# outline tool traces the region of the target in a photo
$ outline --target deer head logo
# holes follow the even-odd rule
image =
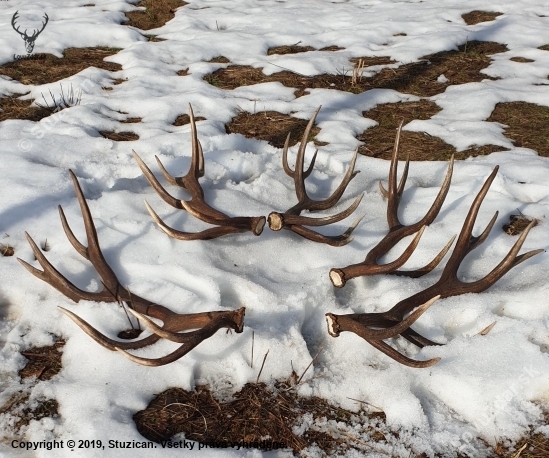
[[[18,10],[13,15],[11,23],[14,30],[21,35],[25,43],[26,50],[28,54],[32,53],[33,49],[34,49],[35,41],[39,35],[44,29],[49,19],[47,14],[44,14],[44,20],[42,24],[42,28],[39,30],[35,29],[31,36],[27,35],[27,28],[24,32],[20,32],[19,27],[16,27],[16,21],[18,18]]]

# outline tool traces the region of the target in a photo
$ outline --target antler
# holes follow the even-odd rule
[[[425,338],[409,328],[437,299],[468,293],[478,293],[487,289],[494,284],[512,268],[544,250],[538,249],[519,255],[518,254],[528,234],[535,222],[530,223],[505,257],[493,270],[480,280],[468,283],[458,279],[457,274],[460,265],[466,255],[485,241],[494,225],[498,215],[498,211],[483,232],[478,236],[473,236],[472,232],[479,209],[498,170],[497,165],[484,184],[474,201],[466,218],[454,250],[438,281],[430,287],[408,298],[401,301],[387,312],[340,315],[326,314],[329,333],[334,337],[339,336],[340,332],[347,331],[353,332],[384,353],[395,360],[410,367],[428,367],[438,362],[439,358],[423,361],[416,361],[406,357],[389,346],[382,340],[400,335],[420,348],[427,345],[440,345]],[[417,308],[408,318],[404,319],[405,315]]]
[[[351,234],[362,218],[359,219],[340,236],[326,236],[303,226],[323,226],[337,222],[351,215],[357,208],[363,196],[358,196],[352,204],[345,210],[335,215],[322,218],[315,218],[300,216],[303,210],[313,211],[326,210],[336,205],[349,183],[360,171],[354,171],[358,150],[354,154],[348,169],[341,183],[331,196],[324,200],[317,201],[310,198],[307,194],[304,181],[312,172],[316,158],[317,152],[315,152],[308,169],[304,172],[304,159],[307,140],[317,115],[320,110],[320,106],[314,113],[305,130],[298,151],[296,160],[295,171],[291,170],[288,164],[287,157],[290,135],[287,136],[283,150],[283,167],[286,174],[294,179],[296,194],[299,201],[296,205],[289,209],[285,213],[271,212],[268,217],[268,223],[271,230],[278,231],[284,228],[292,231],[310,240],[335,246],[342,246],[348,244],[352,239]]]
[[[397,270],[406,263],[416,248],[424,231],[425,227],[431,224],[438,214],[443,204],[449,189],[452,177],[454,158],[451,158],[444,181],[434,202],[425,216],[415,224],[409,225],[403,225],[400,221],[398,215],[398,208],[408,175],[409,163],[409,156],[406,162],[403,174],[397,187],[398,152],[401,132],[403,122],[401,122],[397,130],[389,174],[388,189],[387,191],[379,181],[380,190],[384,197],[388,198],[387,213],[387,219],[389,227],[389,232],[367,255],[365,261],[342,268],[334,268],[330,270],[329,276],[334,286],[340,288],[344,286],[348,280],[360,276],[383,274],[391,274],[418,278],[430,272],[439,264],[450,248],[455,238],[455,235],[434,259],[427,265],[421,268],[409,271],[403,271]],[[400,240],[415,233],[417,234],[404,252],[395,260],[386,264],[378,264],[379,258],[388,253]]]
[[[185,210],[195,217],[207,223],[219,226],[195,233],[181,232],[170,227],[157,215],[147,202],[145,202],[147,208],[153,219],[165,233],[174,238],[181,240],[207,240],[229,234],[250,231],[255,235],[261,234],[265,224],[265,217],[231,217],[209,206],[204,199],[204,193],[197,179],[204,176],[204,161],[202,148],[197,136],[196,125],[192,108],[189,103],[189,111],[192,140],[192,152],[190,168],[187,174],[182,177],[174,177],[167,172],[159,158],[155,157],[161,172],[169,183],[184,188],[189,191],[192,197],[190,201],[180,200],[169,194],[134,150],[133,153],[134,157],[145,176],[151,185],[163,200],[174,208]]]
[[[179,314],[130,292],[121,285],[116,275],[105,259],[100,248],[96,231],[90,211],[74,172],[69,171],[82,214],[89,246],[85,246],[78,241],[69,226],[61,206],[58,207],[63,228],[67,237],[74,248],[79,254],[91,262],[102,279],[103,289],[97,292],[83,291],[73,284],[51,265],[28,233],[25,234],[35,256],[43,270],[37,269],[21,259],[17,259],[31,274],[48,283],[73,301],[88,300],[102,302],[125,302],[132,313],[143,320],[145,324],[154,334],[134,342],[122,342],[113,340],[102,334],[85,321],[70,311],[60,307],[63,312],[77,324],[80,328],[101,345],[111,350],[117,350],[133,361],[150,366],[158,366],[170,363],[182,357],[199,344],[222,328],[234,329],[239,334],[243,329],[244,307],[234,311],[220,311],[190,314]],[[141,358],[127,353],[127,350],[139,349],[157,342],[161,338],[184,344],[175,351],[163,357],[152,359]],[[143,315],[158,319],[163,322],[163,326],[159,327]],[[197,330],[181,334],[177,332],[196,329]]]

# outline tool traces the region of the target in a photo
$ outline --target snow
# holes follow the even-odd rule
[[[518,439],[534,424],[542,430],[540,405],[549,401],[549,289],[546,279],[549,257],[545,251],[515,268],[488,291],[439,300],[413,326],[425,336],[448,345],[419,350],[399,340],[395,347],[417,359],[442,358],[428,370],[403,367],[349,332],[332,339],[326,329],[324,314],[382,311],[437,281],[441,267],[420,280],[385,276],[355,279],[342,290],[334,290],[328,279],[329,269],[361,261],[387,230],[384,204],[376,183],[387,178],[388,162],[359,156],[356,168],[362,172],[351,182],[338,209],[365,193],[357,214],[365,214],[352,243],[340,249],[316,244],[287,231],[233,235],[209,241],[182,242],[170,239],[153,223],[142,201],[147,200],[168,225],[187,231],[204,230],[204,224],[167,206],[146,182],[130,153],[133,148],[156,173],[155,154],[174,175],[188,168],[191,142],[189,126],[175,127],[171,123],[192,104],[196,116],[207,118],[197,123],[207,171],[201,181],[208,202],[232,216],[256,216],[285,210],[295,203],[293,184],[281,168],[281,150],[263,141],[225,134],[224,125],[240,111],[274,110],[307,120],[320,104],[318,140],[330,143],[319,148],[316,169],[306,184],[312,197],[327,196],[337,185],[359,143],[354,136],[376,124],[361,113],[383,103],[418,100],[415,96],[378,88],[358,95],[316,88],[300,99],[280,83],[267,83],[226,91],[207,84],[201,77],[224,65],[206,62],[222,54],[235,64],[259,67],[267,75],[285,68],[308,76],[351,69],[349,57],[388,56],[400,63],[416,62],[421,56],[455,48],[469,39],[503,42],[510,50],[496,56],[484,74],[501,78],[451,87],[430,99],[443,109],[429,120],[411,122],[403,129],[427,132],[463,150],[472,145],[494,144],[512,150],[457,162],[449,194],[439,216],[426,231],[407,268],[425,264],[458,232],[473,197],[496,164],[501,168],[483,204],[474,233],[478,235],[496,211],[500,213],[491,236],[463,262],[460,273],[468,281],[482,277],[502,259],[515,241],[499,229],[511,213],[521,212],[539,220],[521,251],[547,247],[547,215],[549,211],[549,161],[524,148],[515,148],[504,135],[503,126],[486,121],[497,102],[522,101],[549,106],[549,53],[536,48],[549,42],[549,7],[545,0],[456,1],[338,0],[189,0],[164,27],[146,32],[167,40],[149,43],[137,30],[122,25],[124,12],[136,9],[132,1],[96,2],[93,8],[78,0],[41,0],[31,4],[14,0],[0,2],[1,30],[0,64],[11,61],[24,45],[10,27],[11,16],[18,9],[38,21],[46,11],[50,19],[34,50],[59,56],[68,47],[116,46],[124,49],[106,60],[123,65],[118,73],[89,68],[61,82],[83,91],[81,104],[38,122],[11,120],[0,123],[1,160],[0,242],[13,246],[17,255],[0,261],[0,406],[21,388],[31,390],[31,399],[56,398],[62,419],[31,422],[25,440],[111,439],[141,441],[131,416],[145,407],[155,394],[173,386],[189,389],[206,382],[215,391],[234,392],[257,377],[257,365],[249,367],[253,332],[255,355],[269,354],[260,379],[272,380],[303,372],[321,345],[324,349],[308,376],[323,374],[301,387],[302,394],[321,396],[350,410],[359,408],[353,397],[381,407],[402,443],[377,456],[408,456],[409,452],[452,456],[474,445],[476,457],[488,453],[478,438],[492,444],[500,438]],[[68,172],[76,172],[89,204],[105,257],[129,290],[180,313],[247,308],[243,334],[218,333],[172,365],[156,368],[142,367],[96,344],[59,311],[58,305],[74,312],[111,337],[128,325],[124,314],[113,304],[72,301],[20,268],[16,256],[38,266],[24,237],[25,230],[39,243],[49,240],[48,260],[79,287],[92,290],[100,286],[94,268],[74,251],[63,233],[56,206],[61,204],[77,237],[85,242],[82,220]],[[403,223],[415,222],[429,208],[444,177],[446,163],[413,163],[401,207]],[[53,343],[52,334],[66,338],[62,371],[49,381],[33,385],[16,376],[26,362],[18,351]],[[142,123],[127,125],[141,137],[138,141],[118,143],[102,138],[97,131],[114,130],[125,117],[142,117]],[[60,91],[59,82],[29,87],[2,77],[0,83],[2,95],[31,91],[29,98]],[[302,47],[342,46],[344,51],[266,56],[269,47],[299,43]],[[71,450],[21,452],[5,441],[0,447],[2,456],[73,457]],[[502,12],[494,21],[467,27],[460,15],[473,10]],[[180,451],[157,448],[153,451],[119,450],[107,456],[180,456]],[[147,358],[167,354],[176,344],[161,342],[134,353]],[[200,456],[261,456],[261,452],[249,450],[200,450]],[[100,89],[116,78],[129,80],[110,91]],[[105,457],[105,451],[89,449],[78,456]],[[486,337],[476,334],[494,320],[498,323]],[[535,59],[531,64],[509,61],[515,55]],[[324,231],[340,233],[353,218]],[[405,239],[387,258],[395,259],[407,243]],[[288,456],[287,451],[262,453],[265,457]],[[188,77],[177,76],[176,71],[189,67]],[[306,162],[314,151],[312,143],[307,149]]]

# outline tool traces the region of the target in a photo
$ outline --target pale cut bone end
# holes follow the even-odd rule
[[[274,231],[278,231],[282,229],[284,225],[283,215],[279,213],[275,212],[271,212],[268,217],[268,224],[270,229]]]
[[[331,281],[334,287],[338,288],[342,288],[345,284],[346,282],[344,272],[340,269],[331,269],[329,275]]]
[[[337,320],[333,314],[327,312],[326,317],[328,332],[332,337],[339,337],[340,333],[339,330],[339,326],[337,322]]]

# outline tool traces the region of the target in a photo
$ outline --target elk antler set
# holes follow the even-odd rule
[[[517,255],[535,221],[526,228],[504,259],[488,274],[482,279],[469,283],[459,280],[457,276],[458,269],[465,256],[486,240],[498,216],[498,211],[483,232],[478,236],[473,236],[472,232],[479,209],[498,170],[497,165],[486,181],[472,204],[463,226],[454,250],[438,281],[430,287],[408,298],[401,301],[387,312],[338,315],[330,313],[326,314],[329,334],[336,338],[343,331],[354,332],[376,348],[397,361],[411,367],[428,367],[438,362],[439,358],[423,361],[416,361],[406,357],[383,341],[386,339],[400,335],[420,348],[430,345],[441,345],[427,339],[409,328],[437,299],[468,293],[476,293],[486,290],[516,265],[543,251],[542,248]],[[450,184],[453,165],[452,157],[447,174],[437,198],[425,217],[414,225],[404,226],[399,222],[397,214],[399,200],[404,188],[408,170],[408,160],[398,188],[396,185],[397,161],[401,124],[398,129],[390,167],[388,192],[380,185],[381,193],[388,198],[387,214],[390,232],[368,253],[364,262],[339,269],[331,269],[330,278],[335,287],[343,287],[348,279],[355,277],[385,273],[418,277],[430,272],[442,259],[448,251],[455,237],[450,241],[430,264],[423,268],[411,271],[397,271],[411,255],[418,243],[425,226],[433,221],[440,210]],[[381,266],[377,264],[377,260],[391,249],[401,238],[417,232],[416,236],[410,245],[396,261]],[[405,319],[404,316],[417,309]]]
[[[189,314],[177,314],[162,306],[130,293],[122,286],[101,252],[95,227],[87,204],[75,175],[69,171],[81,210],[88,240],[87,248],[78,241],[68,225],[63,210],[58,206],[65,234],[77,252],[92,263],[102,279],[103,289],[93,293],[80,290],[50,264],[30,236],[26,235],[33,252],[43,270],[38,270],[19,258],[20,263],[32,274],[51,285],[76,302],[83,300],[126,303],[130,312],[142,321],[154,333],[143,339],[131,342],[115,341],[105,336],[70,311],[61,308],[76,324],[101,345],[111,350],[117,350],[133,361],[144,365],[157,366],[167,364],[178,359],[223,327],[242,333],[245,309]],[[513,267],[544,250],[536,250],[517,255],[534,222],[528,226],[503,261],[482,279],[471,283],[462,282],[457,277],[457,271],[465,256],[486,239],[496,220],[497,213],[480,236],[472,236],[473,227],[481,204],[497,172],[496,167],[473,202],[453,252],[439,280],[432,286],[400,302],[387,312],[340,315],[326,314],[329,333],[336,338],[343,331],[353,331],[373,346],[400,363],[413,367],[427,367],[436,363],[440,358],[423,361],[412,360],[393,349],[383,340],[400,335],[419,347],[436,344],[409,328],[437,299],[470,292],[480,292],[491,286]],[[343,268],[335,268],[330,271],[330,278],[335,287],[343,287],[347,280],[358,276],[384,273],[419,277],[433,270],[448,252],[455,237],[450,240],[433,261],[423,268],[407,271],[400,270],[416,248],[425,227],[433,222],[440,210],[449,189],[453,167],[453,157],[441,188],[431,208],[419,222],[408,226],[402,225],[398,217],[398,208],[407,178],[409,159],[406,163],[402,178],[397,187],[397,164],[402,122],[397,131],[389,175],[388,191],[380,184],[381,193],[388,198],[387,217],[390,231],[368,254],[363,262]],[[216,227],[196,233],[180,232],[166,225],[146,202],[147,208],[155,221],[168,235],[181,240],[204,240],[239,232],[250,231],[257,235],[261,234],[265,223],[265,217],[231,217],[206,204],[198,179],[204,175],[204,161],[202,148],[198,139],[193,112],[190,107],[192,146],[191,164],[187,176],[171,177],[157,157],[158,164],[167,181],[188,190],[192,197],[190,201],[176,199],[165,190],[147,166],[134,151],[134,157],[149,183],[166,202],[176,208],[185,210],[194,216]],[[286,140],[283,151],[283,169],[294,181],[298,203],[283,214],[272,212],[267,219],[272,230],[288,229],[310,240],[341,247],[352,240],[351,234],[360,219],[339,236],[325,236],[303,226],[323,226],[342,220],[354,212],[362,199],[362,194],[345,210],[335,215],[317,219],[299,215],[304,210],[314,211],[328,209],[336,205],[349,183],[358,173],[354,168],[357,155],[356,151],[343,181],[330,197],[319,202],[307,197],[304,181],[311,173],[316,159],[316,152],[308,169],[304,170],[305,145],[319,108],[308,123],[297,154],[295,171],[290,170],[287,160],[289,136]],[[182,344],[177,350],[163,357],[152,359],[141,358],[126,352],[155,343],[162,338]],[[377,260],[392,249],[402,238],[413,234],[417,234],[404,252],[396,261],[380,265]],[[164,325],[158,326],[146,316],[161,320]]]

